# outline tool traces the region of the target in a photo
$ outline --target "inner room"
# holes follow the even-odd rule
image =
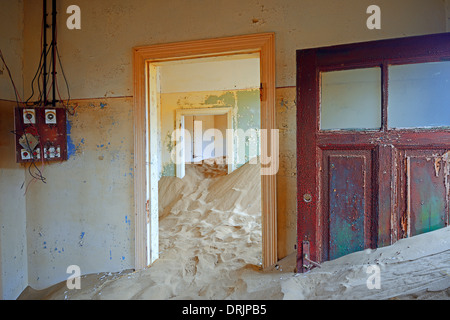
[[[177,255],[177,263],[172,265],[174,274],[179,274],[191,286],[196,286],[195,278],[220,277],[224,270],[238,268],[249,264],[262,265],[261,208],[261,179],[258,159],[260,152],[260,61],[258,53],[231,55],[156,63],[159,87],[160,137],[159,141],[160,159],[160,175],[158,185],[159,229],[159,259],[165,261]],[[176,128],[181,130],[179,138],[175,133]],[[181,156],[180,163],[176,161],[176,154]],[[217,273],[209,269],[211,262]]]
[[[185,115],[183,120],[185,129],[190,139],[185,139],[184,149],[185,151],[185,164],[196,163],[206,161],[210,163],[224,164],[226,170],[227,166],[227,152],[226,148],[227,142],[226,138],[227,122],[227,114],[215,115],[210,115],[195,114],[191,115]],[[211,136],[211,141],[207,141],[203,140],[206,131],[216,129],[221,133]]]

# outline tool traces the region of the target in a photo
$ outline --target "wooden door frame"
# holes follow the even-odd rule
[[[233,129],[232,118],[232,107],[220,107],[218,108],[205,108],[183,109],[176,109],[176,128],[184,129],[185,127],[183,117],[186,116],[209,115],[227,115],[227,129]],[[227,162],[228,166],[227,170],[228,174],[232,173],[235,169],[233,147],[233,141],[229,141],[227,138]],[[176,176],[182,179],[185,175],[185,162],[176,164]],[[184,133],[185,132],[181,131],[181,138],[184,142]],[[184,150],[183,152],[182,159],[184,156]]]
[[[434,130],[435,139],[430,139],[427,130],[414,129],[390,130],[387,123],[388,91],[388,65],[450,60],[450,33],[437,34],[366,42],[301,50],[297,50],[297,193],[297,233],[298,237],[297,270],[304,271],[306,249],[310,251],[307,259],[322,262],[322,246],[324,223],[320,209],[322,200],[320,196],[321,184],[320,176],[322,152],[331,146],[341,148],[356,146],[360,149],[371,150],[373,157],[384,160],[372,171],[372,178],[378,186],[377,195],[373,199],[373,214],[375,221],[376,233],[375,246],[379,247],[392,244],[400,238],[396,186],[391,184],[396,175],[396,155],[390,145],[400,148],[413,148],[419,142],[438,148],[450,145],[450,129]],[[382,72],[382,128],[378,131],[359,131],[357,135],[346,131],[320,132],[320,72],[369,67],[380,67]],[[307,202],[303,200],[303,195],[313,195]]]
[[[152,230],[150,223],[155,214],[150,213],[148,209],[149,205],[146,192],[147,185],[146,160],[147,135],[150,127],[146,122],[146,114],[151,106],[150,96],[152,89],[149,77],[148,64],[156,62],[218,56],[242,53],[253,53],[258,52],[260,56],[260,70],[262,91],[261,108],[261,129],[271,130],[276,128],[275,91],[275,33],[258,34],[190,41],[139,47],[133,48],[134,108],[134,190],[135,216],[135,270],[144,269],[158,257],[157,248],[157,230]],[[262,239],[263,267],[269,266],[277,262],[277,238],[276,175],[261,175],[262,217]],[[271,141],[261,141],[271,151]]]

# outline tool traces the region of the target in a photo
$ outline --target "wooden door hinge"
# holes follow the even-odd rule
[[[266,100],[265,91],[265,87],[262,82],[261,84],[260,82],[260,99],[261,101],[265,101]]]

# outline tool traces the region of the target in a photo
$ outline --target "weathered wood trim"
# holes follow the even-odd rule
[[[261,129],[271,130],[276,128],[275,91],[275,33],[258,34],[182,42],[138,47],[134,48],[134,117],[135,151],[134,157],[135,165],[135,212],[136,216],[135,237],[135,269],[144,269],[147,265],[147,223],[145,209],[146,198],[145,161],[146,136],[145,112],[147,96],[146,86],[145,63],[218,56],[240,53],[253,53],[258,52],[260,56],[261,74],[261,82],[264,86],[265,99],[261,103]],[[261,177],[262,213],[263,267],[267,267],[277,262],[277,236],[276,175],[266,175]]]
[[[145,59],[139,52],[134,51],[134,106],[133,110],[134,124],[134,195],[135,217],[135,270],[146,268],[147,264],[147,228],[146,205],[147,200],[146,193],[146,178],[145,159],[146,145],[145,147],[146,127],[145,121],[146,113],[146,104],[145,100],[146,94],[146,76]]]
[[[323,205],[320,191],[323,184],[319,176],[325,170],[321,160],[324,153],[335,150],[373,150],[373,159],[374,167],[372,179],[375,182],[373,204],[372,230],[378,229],[371,237],[371,245],[385,246],[408,234],[408,217],[398,213],[407,211],[404,195],[407,191],[401,168],[408,169],[406,164],[403,165],[405,150],[449,150],[450,142],[450,128],[434,128],[390,129],[388,122],[388,95],[389,65],[443,61],[450,61],[450,32],[430,35],[381,40],[301,50],[297,50],[297,169],[298,215],[297,224],[298,246],[297,267],[298,271],[305,271],[303,249],[305,240],[312,260],[320,262],[323,257],[323,226],[326,222],[321,215]],[[320,72],[380,66],[382,73],[382,127],[378,130],[347,130],[321,131],[319,127],[320,113]],[[304,202],[303,194],[310,194],[312,200]],[[403,202],[405,208],[399,208]]]

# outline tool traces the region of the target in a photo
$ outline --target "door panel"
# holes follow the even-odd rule
[[[402,215],[400,220],[402,233],[405,236],[412,236],[438,229],[446,226],[448,222],[449,206],[449,168],[448,157],[449,153],[444,150],[402,150],[400,153],[401,160],[400,166],[403,177],[402,178],[401,193],[403,201],[400,205]]]
[[[334,259],[352,252],[358,251],[370,246],[372,236],[370,233],[370,219],[372,211],[371,200],[372,181],[371,152],[366,150],[341,150],[337,151],[325,150],[323,154],[324,167],[323,174],[323,181],[324,220],[328,230],[324,238],[325,242],[323,255],[325,260]]]

